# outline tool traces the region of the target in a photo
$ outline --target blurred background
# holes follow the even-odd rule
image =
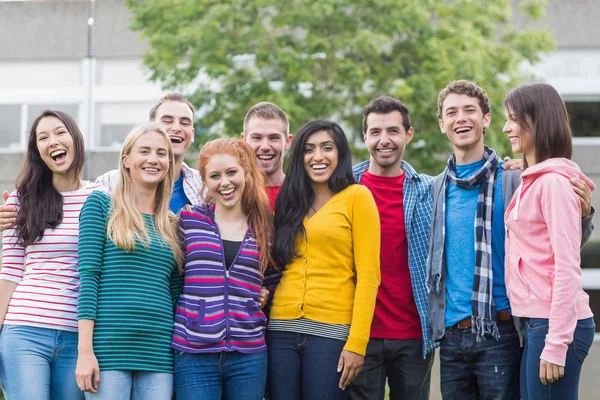
[[[436,116],[437,93],[452,79],[470,79],[488,91],[492,104],[492,124],[485,141],[502,155],[512,155],[502,128],[504,121],[502,99],[509,89],[525,81],[547,81],[562,94],[573,122],[574,160],[590,178],[600,185],[600,8],[596,0],[377,0],[283,0],[271,3],[259,0],[201,2],[194,0],[59,0],[29,1],[0,0],[0,190],[11,190],[23,160],[30,124],[46,108],[64,110],[76,119],[86,138],[87,158],[85,177],[90,180],[115,167],[122,140],[132,127],[147,120],[150,108],[166,91],[181,91],[196,105],[196,139],[188,162],[194,166],[194,153],[205,141],[218,136],[240,134],[245,111],[257,101],[274,101],[290,115],[292,133],[308,120],[325,116],[341,123],[353,145],[356,162],[367,158],[361,135],[361,110],[375,95],[386,94],[400,98],[409,108],[416,134],[404,157],[421,172],[439,174],[449,153],[449,143],[438,131]],[[582,252],[583,284],[590,296],[594,313],[600,316],[600,228]],[[600,399],[600,334],[584,366],[581,389],[582,399]],[[439,398],[438,372],[432,377],[432,398]],[[594,193],[593,205],[600,207],[600,193]]]

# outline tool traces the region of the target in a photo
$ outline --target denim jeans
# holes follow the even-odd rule
[[[0,335],[0,378],[2,382],[2,389],[6,398],[12,400],[42,400],[83,399],[83,394],[78,388],[75,376],[75,371],[78,354],[78,336],[77,332],[59,330],[21,325],[4,325]]]
[[[442,397],[446,400],[454,399],[459,400],[475,399],[506,400],[519,400],[519,387],[520,341],[513,320],[497,322],[500,335],[499,341],[488,335],[483,341],[477,343],[476,334],[472,332],[471,328],[461,329],[454,327],[447,328],[440,347],[440,368]]]
[[[267,355],[265,351],[253,354],[244,354],[236,351],[228,352],[193,354],[176,351],[174,360],[175,370],[175,391],[177,400],[203,399],[208,400],[261,400],[264,396],[267,373]]]
[[[434,355],[432,351],[424,360],[422,356],[423,340],[396,340],[371,338],[368,343],[364,363],[362,370],[350,387],[350,400],[383,400],[385,396],[386,379],[390,387],[389,400],[409,399],[420,400],[429,400],[431,372]]]
[[[267,343],[269,359],[269,391],[272,400],[344,400],[348,398],[348,389],[342,391],[338,385],[342,374],[337,372],[337,366],[345,341],[305,334],[276,331],[267,331]]]
[[[552,399],[567,399],[572,400],[578,398],[578,389],[581,370],[584,360],[594,340],[595,330],[594,319],[590,318],[578,321],[574,332],[573,341],[568,347],[564,372],[564,376],[557,381],[543,385],[539,377],[540,356],[545,345],[545,339],[548,332],[548,319],[530,318],[523,318],[521,325],[525,341],[521,366],[521,395],[523,400]]]
[[[169,373],[164,373],[141,371],[128,371],[114,370],[104,371],[100,370],[100,381],[97,393],[85,392],[85,400],[128,400],[132,399],[139,400],[171,400],[173,393],[173,375]]]

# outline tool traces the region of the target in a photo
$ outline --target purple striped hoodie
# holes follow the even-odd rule
[[[266,318],[259,305],[258,294],[264,279],[258,268],[259,255],[256,242],[250,230],[246,234],[237,255],[229,270],[226,269],[222,241],[218,227],[214,220],[214,206],[196,205],[189,210],[183,209],[180,215],[180,231],[186,255],[184,288],[176,309],[172,348],[187,353],[212,353],[226,351],[238,351],[242,353],[258,353],[266,350],[265,337]]]

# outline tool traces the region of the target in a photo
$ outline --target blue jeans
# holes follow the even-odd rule
[[[446,400],[452,399],[461,400],[472,399],[519,400],[519,367],[521,350],[519,337],[513,320],[497,322],[500,335],[499,341],[488,335],[484,341],[477,342],[475,333],[472,333],[471,328],[461,329],[454,327],[447,328],[440,347],[440,368],[442,397]]]
[[[430,352],[424,360],[422,356],[423,339],[411,340],[396,340],[371,338],[368,343],[364,363],[362,370],[350,387],[350,400],[383,400],[385,396],[386,379],[390,388],[389,399],[394,400],[408,399],[415,400],[429,400],[431,375],[434,353]]]
[[[269,391],[272,400],[344,400],[348,398],[348,389],[343,391],[338,386],[342,374],[337,372],[337,366],[345,341],[304,334],[300,334],[291,332],[267,331],[267,343],[269,358]]]
[[[545,339],[548,332],[548,319],[530,318],[524,318],[521,325],[525,340],[521,368],[521,394],[523,400],[552,399],[577,399],[581,369],[585,358],[594,340],[595,330],[594,319],[590,318],[578,321],[574,332],[573,341],[568,347],[564,372],[564,376],[557,381],[543,385],[539,377],[540,356],[545,345]]]
[[[193,354],[176,351],[174,360],[175,370],[175,391],[177,400],[205,399],[210,400],[262,400],[265,390],[267,371],[267,355],[265,351],[253,354],[245,354],[238,352],[228,352]]]
[[[139,400],[171,400],[173,392],[173,374],[142,371],[130,371],[112,370],[104,371],[100,370],[100,381],[97,393],[85,392],[85,400],[128,400],[132,399]]]
[[[20,325],[4,325],[0,335],[0,378],[2,382],[2,389],[6,398],[12,400],[83,399],[83,394],[78,388],[75,376],[75,371],[78,354],[78,336],[77,332],[59,330]]]

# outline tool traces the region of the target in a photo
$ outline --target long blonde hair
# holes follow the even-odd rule
[[[169,170],[165,178],[158,184],[155,201],[155,227],[157,231],[172,251],[178,265],[182,265],[183,255],[178,229],[178,218],[169,210],[169,204],[172,193],[174,181],[174,156],[168,135],[162,127],[155,123],[149,123],[135,128],[130,132],[124,141],[119,160],[119,178],[116,188],[111,194],[112,213],[107,224],[107,234],[109,239],[118,247],[126,251],[135,251],[137,238],[145,247],[149,247],[150,241],[142,214],[135,206],[132,181],[129,169],[125,168],[123,164],[124,156],[129,155],[138,138],[146,133],[155,132],[163,136],[167,144],[169,163]]]

